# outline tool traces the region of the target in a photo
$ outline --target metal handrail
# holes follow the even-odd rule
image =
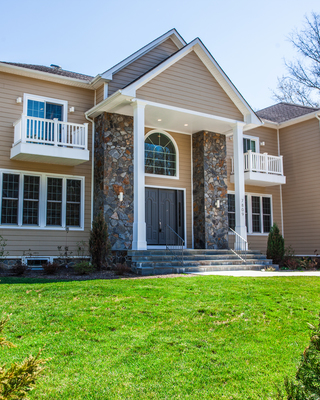
[[[184,251],[183,253],[185,240],[171,227],[170,227],[167,223],[165,227],[166,229],[168,228],[178,239],[178,244],[172,244],[172,246],[177,246],[175,247],[181,248],[181,259],[180,261],[182,268],[184,264]],[[170,244],[168,243],[169,237],[169,236],[166,231],[166,250],[170,251],[173,256],[177,258],[178,258],[176,253],[175,253],[169,248]],[[180,241],[180,245],[179,243]]]
[[[238,242],[240,249],[236,249],[239,251],[244,251],[244,258],[240,256],[240,254],[236,251],[234,249],[230,249],[233,253],[241,259],[243,263],[247,264],[247,255],[248,243],[246,239],[244,238],[238,233],[230,227],[229,226],[229,230],[233,232],[240,240],[240,242]],[[244,249],[241,249],[242,248]]]

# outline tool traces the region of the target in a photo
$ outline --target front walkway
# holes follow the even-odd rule
[[[311,276],[320,277],[320,271],[288,271],[284,270],[276,271],[265,271],[243,270],[237,271],[221,271],[199,272],[192,272],[192,275],[219,275],[223,276],[246,277],[272,277],[293,276]]]

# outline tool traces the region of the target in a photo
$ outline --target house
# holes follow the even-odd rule
[[[5,62],[0,62],[0,134],[1,138],[0,161],[1,212],[0,233],[6,240],[10,258],[51,259],[59,255],[58,246],[75,249],[78,242],[88,240],[93,216],[102,210],[108,222],[110,239],[114,250],[163,249],[168,241],[173,243],[177,237],[183,238],[185,247],[201,249],[240,249],[246,239],[250,248],[264,252],[270,226],[276,221],[284,233],[286,241],[302,254],[312,254],[319,237],[317,233],[317,177],[312,175],[318,160],[316,154],[319,144],[318,110],[287,104],[280,104],[255,113],[198,37],[188,44],[174,28],[110,69],[94,77],[64,70],[58,65],[44,66]]]

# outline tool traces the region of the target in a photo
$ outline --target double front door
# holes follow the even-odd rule
[[[178,244],[178,237],[173,233],[175,232],[182,238],[184,239],[184,206],[183,191],[179,190],[151,188],[145,188],[146,216],[146,227],[147,245],[155,245]]]

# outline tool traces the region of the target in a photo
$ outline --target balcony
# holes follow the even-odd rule
[[[271,186],[278,185],[286,183],[286,178],[283,173],[283,156],[272,156],[265,153],[255,153],[250,150],[244,154],[244,174],[245,184],[249,185],[258,186]],[[234,161],[232,157],[232,169],[230,178],[230,182],[234,184]]]
[[[11,150],[11,154],[10,158],[14,160],[65,165],[72,166],[78,165],[89,160],[88,139],[88,124],[77,124],[54,120],[32,117],[22,114],[21,119],[14,123],[14,143]]]

